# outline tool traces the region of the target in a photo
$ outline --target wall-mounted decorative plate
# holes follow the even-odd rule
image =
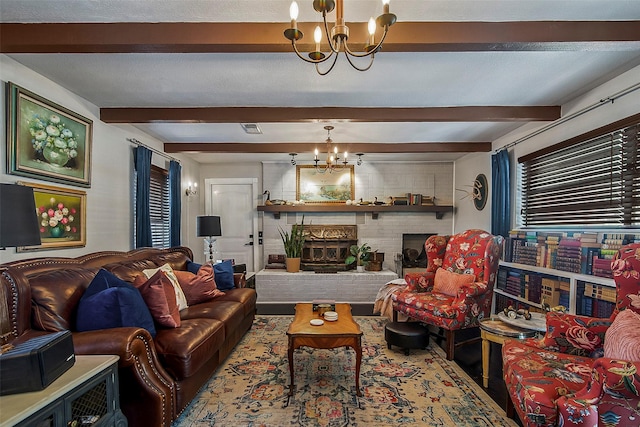
[[[477,210],[483,210],[486,204],[488,196],[488,184],[486,176],[483,174],[479,174],[476,178],[474,184],[474,194],[473,201],[474,205]]]

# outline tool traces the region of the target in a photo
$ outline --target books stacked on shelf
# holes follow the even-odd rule
[[[541,303],[542,287],[542,276],[538,274],[529,274],[525,276],[526,286],[526,290],[524,298],[532,302],[537,303]]]
[[[615,303],[617,296],[616,292],[616,288],[588,283],[585,284],[584,296],[591,298],[596,298],[600,300],[611,302]]]
[[[621,246],[634,242],[640,242],[640,234],[605,233],[589,232],[559,232],[527,231],[514,229],[510,231],[508,240],[505,245],[504,261],[560,270],[568,272],[610,277],[609,268],[603,268],[605,262],[599,261],[594,264],[594,260],[603,259],[612,259]]]
[[[500,268],[498,271],[498,273],[496,281],[496,285],[497,289],[505,290],[506,289],[508,274],[508,270]]]
[[[505,292],[517,296],[523,296],[522,287],[521,273],[517,271],[508,271],[508,275],[506,281]]]
[[[611,266],[611,259],[594,258],[593,261],[592,271],[592,275],[600,277],[613,278]]]

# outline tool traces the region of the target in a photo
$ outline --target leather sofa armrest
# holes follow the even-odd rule
[[[155,425],[169,427],[174,416],[173,407],[175,400],[174,382],[159,362],[152,338],[148,331],[142,328],[129,327],[107,329],[72,333],[75,353],[79,355],[104,354],[113,354],[120,357],[118,364],[119,369],[121,401],[127,417],[137,417],[144,418],[146,425]],[[137,413],[140,403],[148,409],[142,413]]]
[[[246,287],[246,276],[244,272],[242,273],[234,273],[234,283],[236,288],[242,288]]]
[[[423,273],[407,273],[405,276],[405,280],[407,284],[406,291],[411,292],[423,292],[430,291],[433,287],[434,283],[435,273],[426,271]]]
[[[607,399],[616,398],[620,399],[620,407],[636,407],[640,399],[640,380],[636,374],[640,369],[640,362],[623,361],[603,357],[595,360],[592,366],[591,376],[584,387],[572,396],[562,396],[557,402],[559,412],[564,421],[564,426],[571,426],[598,425],[599,418],[598,407],[601,400],[606,394]]]

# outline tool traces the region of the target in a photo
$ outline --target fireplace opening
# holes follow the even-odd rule
[[[427,262],[426,254],[424,246],[427,238],[437,233],[406,233],[402,235],[402,264],[403,268],[426,268]]]

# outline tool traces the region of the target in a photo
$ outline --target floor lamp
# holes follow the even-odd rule
[[[197,216],[197,237],[207,237],[209,244],[209,262],[213,265],[213,244],[215,241],[214,237],[221,236],[221,227],[220,216]]]

